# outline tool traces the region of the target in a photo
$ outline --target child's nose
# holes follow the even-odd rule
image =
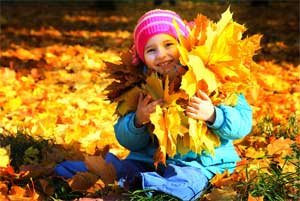
[[[158,58],[162,58],[166,56],[167,53],[165,48],[164,47],[160,47],[159,49],[158,47],[158,56],[157,54]]]

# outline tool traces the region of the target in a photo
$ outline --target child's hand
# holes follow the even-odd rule
[[[210,123],[213,123],[215,120],[215,115],[216,117],[215,110],[214,105],[213,105],[211,100],[206,93],[205,93],[200,90],[199,90],[196,95],[190,99],[189,104],[186,110],[186,112],[187,116],[196,119],[206,121]]]
[[[148,95],[144,97],[142,93],[139,96],[138,104],[135,116],[135,120],[134,122],[136,127],[140,127],[146,124],[150,121],[150,114],[154,112],[155,112],[156,106],[157,105],[162,105],[162,101],[161,99],[154,101],[152,101],[152,97],[149,95]]]

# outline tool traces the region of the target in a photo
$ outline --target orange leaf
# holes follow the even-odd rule
[[[250,193],[248,196],[248,201],[263,201],[264,200],[264,196],[257,197],[253,197]]]
[[[292,150],[291,145],[295,142],[290,139],[289,138],[285,139],[281,137],[282,138],[277,139],[268,145],[267,148],[268,154],[272,156],[273,155],[280,155],[282,157],[286,156],[292,152]]]
[[[228,170],[227,169],[223,172],[225,173],[220,174],[216,174],[210,181],[211,184],[217,187],[228,186],[233,183],[231,176]]]
[[[25,197],[26,193],[26,189],[23,188],[19,186],[15,185],[13,185],[10,190],[10,196],[8,197],[13,198],[21,198]]]

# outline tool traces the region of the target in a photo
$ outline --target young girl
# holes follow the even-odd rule
[[[209,129],[221,138],[221,146],[216,148],[214,156],[206,154],[204,151],[200,154],[190,151],[185,155],[177,154],[172,158],[167,156],[166,167],[160,164],[157,169],[153,167],[154,162],[153,157],[158,145],[157,139],[153,140],[150,136],[146,125],[150,122],[150,114],[154,112],[157,105],[161,105],[163,100],[152,100],[152,96],[140,94],[136,111],[119,118],[115,126],[115,134],[117,139],[121,145],[131,151],[126,160],[120,160],[110,153],[107,154],[106,161],[113,164],[116,168],[118,179],[125,181],[125,184],[134,189],[138,188],[155,190],[169,194],[183,200],[194,200],[200,197],[202,192],[207,186],[209,180],[217,173],[223,173],[227,168],[231,173],[236,166],[236,162],[240,159],[234,148],[232,141],[243,137],[251,131],[252,125],[252,111],[250,107],[242,94],[238,95],[238,103],[234,107],[222,105],[213,105],[211,100],[207,94],[199,90],[196,95],[190,99],[186,111],[186,116],[196,119],[205,121]],[[181,33],[184,37],[188,37],[189,31],[179,15],[172,11],[155,9],[146,13],[139,19],[134,31],[134,44],[136,53],[135,62],[139,61],[143,63],[145,67],[144,72],[151,70],[155,71],[162,75],[167,75],[174,76],[182,67],[179,63],[179,52],[177,48],[178,40],[178,36],[172,21],[176,20]],[[65,162],[56,167],[56,172],[60,175],[66,176],[66,169],[70,169],[73,163]],[[86,171],[83,163],[81,171]]]

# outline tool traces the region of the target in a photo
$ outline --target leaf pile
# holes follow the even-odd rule
[[[29,132],[33,136],[41,136],[46,139],[53,139],[56,143],[61,144],[79,143],[83,151],[93,154],[96,147],[101,147],[111,141],[100,140],[100,136],[113,136],[113,130],[112,125],[114,106],[108,102],[102,92],[109,80],[102,79],[106,76],[100,73],[105,66],[104,61],[119,59],[112,53],[98,53],[94,50],[79,46],[59,46],[55,45],[44,48],[35,48],[30,51],[17,46],[15,51],[11,50],[1,52],[1,56],[7,58],[15,56],[22,60],[40,60],[45,62],[45,69],[39,69],[35,68],[31,69],[27,77],[9,68],[1,67],[0,93],[1,95],[0,104],[5,112],[1,112],[1,127],[15,134],[19,128]],[[14,63],[10,62],[11,68],[14,68]],[[105,112],[101,108],[106,108]]]
[[[47,4],[25,3],[0,4],[4,7],[0,15],[1,32],[0,75],[0,200],[77,200],[84,197],[103,199],[112,194],[123,195],[114,182],[114,174],[109,165],[103,163],[103,156],[109,149],[121,158],[125,157],[127,152],[117,144],[113,131],[116,105],[106,100],[107,94],[103,91],[113,80],[107,77],[107,62],[118,64],[120,60],[118,50],[125,51],[131,36],[128,31],[133,29],[135,19],[152,6],[151,1],[134,4],[123,4],[115,11],[96,11],[94,7],[86,7],[91,1],[73,7],[66,3],[55,6]],[[212,185],[200,200],[299,200],[299,174],[300,76],[298,37],[298,19],[299,7],[291,3],[274,3],[269,0],[269,7],[251,7],[250,3],[232,4],[231,7],[238,19],[246,23],[250,33],[263,32],[262,48],[256,57],[259,62],[251,70],[251,87],[245,88],[245,94],[253,109],[254,115],[253,132],[244,139],[235,142],[235,146],[242,159],[234,173],[218,175],[211,181]],[[196,12],[206,13],[214,19],[218,19],[227,6],[223,4],[189,1],[178,1],[174,9],[188,18]],[[53,166],[65,159],[86,161],[90,168],[87,174],[80,174],[70,180],[66,180],[53,175]],[[169,77],[169,87],[165,87],[167,79],[155,79],[163,84],[163,89],[159,93],[173,100],[172,95],[179,87],[180,80],[175,81]],[[119,78],[130,80],[138,86],[146,85],[146,77],[134,78],[124,72]],[[129,89],[119,84],[120,94]],[[172,122],[164,121],[171,129],[176,127]],[[135,67],[129,71],[135,72],[140,70]],[[107,200],[125,199],[112,197]],[[167,3],[161,7],[169,9]],[[203,43],[205,38],[201,38],[199,45]],[[260,17],[253,18],[257,13]],[[128,53],[127,61],[131,59]],[[185,101],[179,104],[184,106]],[[167,199],[165,195],[161,200]]]

